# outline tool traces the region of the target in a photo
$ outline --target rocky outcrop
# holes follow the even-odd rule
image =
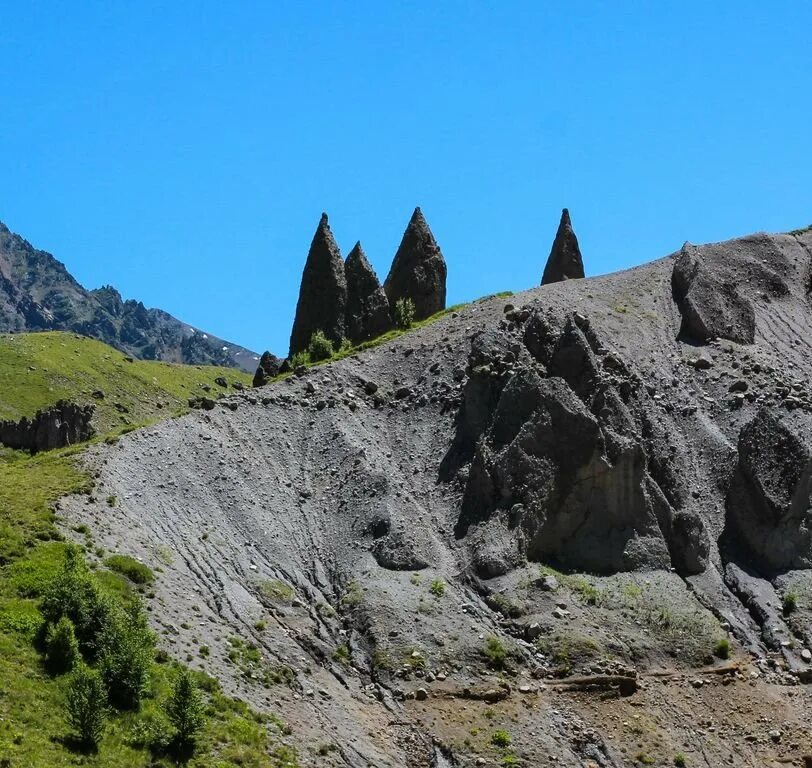
[[[321,330],[330,341],[338,346],[345,335],[345,319],[347,300],[347,285],[344,264],[339,248],[329,227],[327,215],[323,213],[312,242],[304,269],[290,343],[290,356],[307,348],[312,336],[317,330]]]
[[[447,267],[441,252],[421,210],[418,206],[414,212],[404,234],[389,273],[384,284],[384,290],[393,309],[398,299],[409,298],[415,303],[415,320],[424,319],[444,309],[446,300],[446,289]]]
[[[681,316],[680,338],[691,342],[706,343],[718,337],[743,344],[754,343],[756,327],[755,302],[787,296],[793,268],[791,255],[776,238],[758,234],[734,241],[697,247],[687,243],[675,256],[672,274],[672,292]]]
[[[389,330],[393,327],[388,298],[364,253],[359,241],[351,251],[345,263],[345,270],[347,286],[346,335],[354,344],[377,337]]]
[[[573,230],[568,209],[563,208],[559,226],[542,277],[541,286],[565,280],[583,278],[585,275],[582,258],[577,238]]]
[[[269,351],[265,351],[260,358],[259,364],[255,373],[252,384],[255,387],[263,386],[280,374],[283,361],[273,355]]]
[[[812,567],[812,415],[803,411],[795,411],[781,415],[765,407],[741,430],[738,442],[739,459],[727,499],[727,531],[757,568],[768,573],[790,569]]]
[[[35,452],[64,447],[88,440],[96,432],[90,423],[95,409],[93,405],[81,406],[66,400],[60,400],[52,407],[38,412],[30,419],[25,417],[18,421],[0,421],[0,443],[10,448]]]

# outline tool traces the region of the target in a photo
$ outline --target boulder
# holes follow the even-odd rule
[[[812,567],[812,415],[799,409],[783,414],[764,407],[740,432],[738,443],[738,462],[727,497],[726,530],[758,569],[766,573]]]
[[[269,351],[265,351],[261,357],[252,382],[253,387],[258,387],[266,384],[280,373],[281,366],[283,361],[273,355]]]
[[[32,419],[24,417],[19,421],[0,421],[0,443],[10,448],[26,450],[34,452],[64,447],[88,440],[96,432],[90,423],[95,409],[93,405],[82,406],[66,400],[60,400],[52,407],[38,411]]]
[[[346,335],[354,344],[377,337],[393,328],[388,299],[374,271],[369,263],[359,241],[351,251],[345,263],[347,290],[346,323]]]
[[[421,320],[445,309],[447,268],[446,263],[420,208],[417,206],[404,233],[389,273],[384,284],[384,289],[392,309],[399,299],[410,298],[415,304],[415,320]]]
[[[345,335],[345,320],[347,297],[347,287],[344,263],[337,244],[329,227],[327,215],[323,213],[312,242],[303,273],[295,317],[290,340],[290,356],[307,348],[314,333],[320,329],[333,344],[340,344]]]
[[[582,258],[577,238],[573,230],[568,209],[563,208],[558,229],[542,277],[541,286],[565,280],[583,278],[585,275]]]

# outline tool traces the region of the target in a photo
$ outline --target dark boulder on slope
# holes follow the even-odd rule
[[[406,229],[383,288],[393,309],[399,299],[410,298],[415,304],[415,320],[421,320],[445,309],[447,268],[443,256],[420,208],[417,206]]]
[[[283,361],[277,358],[268,351],[265,351],[261,357],[252,382],[253,387],[263,386],[280,373],[280,369]]]
[[[582,258],[577,238],[573,230],[568,209],[564,208],[550,254],[546,263],[542,278],[541,285],[545,285],[565,280],[583,278],[585,275]]]
[[[0,421],[0,443],[10,448],[36,452],[64,447],[88,440],[96,432],[90,423],[95,409],[93,405],[81,406],[67,400],[60,400],[52,407],[38,411],[33,418],[23,418],[19,421]]]
[[[697,246],[686,243],[675,256],[672,274],[672,292],[681,316],[680,338],[691,342],[706,343],[715,338],[721,338],[743,344],[752,344],[755,338],[756,318],[755,306],[758,302],[787,296],[793,268],[790,243],[764,234],[756,234],[747,237],[722,243]]]
[[[765,407],[741,430],[738,443],[739,459],[727,499],[727,530],[744,548],[756,567],[769,573],[794,568],[812,568],[812,415],[801,410],[781,415]]]
[[[290,356],[307,348],[313,334],[320,329],[333,344],[340,344],[345,335],[345,317],[347,297],[347,287],[344,264],[339,248],[329,227],[327,214],[323,213],[312,242],[304,269],[290,341]]]
[[[345,263],[345,270],[347,286],[346,335],[353,343],[358,343],[381,335],[393,327],[388,299],[374,271],[369,263],[359,241],[351,251]]]

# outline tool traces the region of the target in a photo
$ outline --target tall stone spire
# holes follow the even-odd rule
[[[577,239],[572,226],[568,209],[564,208],[552,248],[545,267],[541,283],[543,285],[569,279],[583,278],[585,274],[581,255]]]
[[[327,215],[323,213],[311,245],[303,272],[298,302],[290,340],[290,356],[307,348],[314,331],[321,330],[334,344],[339,344],[345,334],[345,317],[347,297],[347,287],[343,260],[328,223]]]
[[[345,264],[345,270],[347,286],[346,335],[354,344],[379,336],[393,327],[388,299],[359,242],[351,250]]]
[[[411,298],[415,306],[415,320],[423,319],[445,308],[447,267],[441,252],[427,223],[420,208],[416,207],[393,261],[389,274],[383,286],[391,307],[401,298]]]

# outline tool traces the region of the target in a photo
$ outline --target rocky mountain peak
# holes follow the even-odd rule
[[[347,286],[346,335],[354,344],[381,335],[392,327],[389,302],[376,274],[367,259],[359,240],[352,249],[345,263]]]
[[[345,335],[345,314],[347,298],[347,286],[344,263],[338,246],[330,229],[326,213],[322,213],[319,223],[312,241],[304,269],[290,343],[290,356],[306,349],[313,334],[319,329],[334,343],[339,344]]]
[[[401,298],[411,298],[415,305],[415,318],[421,320],[445,308],[447,268],[442,253],[420,208],[416,207],[405,231],[388,276],[383,286],[392,307]]]
[[[541,285],[545,285],[564,280],[581,278],[585,276],[582,258],[577,238],[573,229],[568,208],[563,208],[558,229],[543,274]]]

